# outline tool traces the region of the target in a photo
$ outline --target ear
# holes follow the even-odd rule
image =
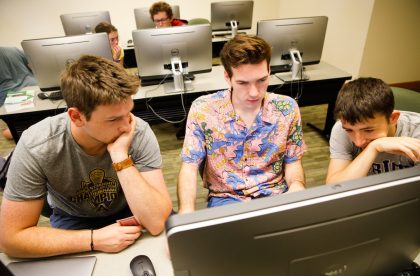
[[[84,125],[86,121],[86,119],[82,112],[81,112],[76,108],[74,107],[70,107],[72,108],[68,108],[67,112],[72,123],[74,124],[78,127],[80,127]]]
[[[390,123],[394,125],[396,125],[400,115],[400,111],[396,110],[394,110],[391,114],[390,119]]]

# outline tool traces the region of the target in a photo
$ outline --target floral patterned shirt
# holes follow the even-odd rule
[[[203,175],[204,187],[209,188],[209,196],[224,197],[233,197],[244,200],[284,193],[289,189],[284,177],[283,165],[297,161],[302,157],[305,147],[302,130],[299,108],[296,102],[289,97],[271,93],[266,93],[262,107],[251,128],[247,129],[246,124],[235,112],[231,100],[230,90],[226,90],[200,97],[194,101],[189,112],[185,138],[181,156],[183,162],[200,166],[205,159]]]

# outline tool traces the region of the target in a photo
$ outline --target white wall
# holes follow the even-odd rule
[[[376,0],[370,25],[364,53],[359,73],[363,76],[374,76],[382,79],[389,84],[395,83],[420,81],[420,35],[419,31],[420,21],[420,0]]]
[[[67,1],[53,0],[38,0],[34,1],[22,0],[0,0],[0,34],[1,40],[0,45],[5,46],[15,46],[20,47],[20,42],[25,39],[60,36],[64,35],[60,19],[59,14],[91,11],[106,10],[110,11],[111,19],[112,23],[118,28],[120,37],[121,44],[124,45],[131,36],[131,31],[135,29],[134,8],[143,7],[149,7],[155,0],[142,1],[138,0],[106,1],[102,0],[71,0]],[[180,5],[181,17],[187,19],[200,17],[210,19],[210,3],[218,0],[172,0],[167,2],[171,4],[176,4]],[[277,17],[279,8],[278,1],[274,0],[255,0],[254,7],[253,26],[256,26],[257,19],[268,19]],[[251,30],[255,33],[255,29]]]

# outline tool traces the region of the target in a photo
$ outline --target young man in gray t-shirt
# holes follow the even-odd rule
[[[171,200],[164,181],[161,169],[161,158],[158,143],[148,124],[131,113],[134,105],[132,97],[137,91],[139,84],[138,78],[129,74],[119,65],[109,60],[93,56],[84,56],[67,68],[61,79],[61,89],[67,105],[67,112],[44,120],[32,126],[22,134],[12,158],[0,213],[0,247],[6,254],[16,257],[41,257],[87,251],[119,252],[140,238],[142,228],[155,235],[163,231],[165,222],[171,211]],[[52,228],[38,227],[37,223],[46,197],[53,210],[50,220]],[[116,223],[116,219],[122,219],[133,215],[131,222],[136,222],[140,225],[127,225]]]
[[[381,80],[373,78],[360,78],[346,84],[341,90],[338,95],[335,110],[335,117],[339,119],[332,129],[330,141],[330,163],[328,169],[326,183],[329,184],[354,179],[373,174],[377,174],[419,165],[420,157],[420,113],[394,110],[394,98],[391,88]]]

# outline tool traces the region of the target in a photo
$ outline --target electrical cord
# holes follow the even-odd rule
[[[183,116],[180,120],[174,121],[168,119],[159,114],[153,108],[150,103],[151,101],[154,97],[147,98],[148,93],[154,91],[160,87],[164,82],[170,74],[167,74],[158,85],[154,88],[146,91],[145,94],[146,99],[147,97],[146,104],[147,108],[150,109],[153,114],[160,119],[166,122],[173,124],[181,123],[185,121],[187,117],[187,113],[186,108],[184,102],[184,95],[186,92],[185,81],[184,84],[183,91],[180,95],[181,99],[181,103],[183,112]],[[192,80],[187,77],[187,76],[183,75],[189,80]]]
[[[303,77],[303,66],[300,66],[298,74],[300,73],[300,79],[296,80],[296,81],[292,79],[291,82],[290,89],[290,93],[291,97],[295,99],[298,102],[301,97],[303,93],[303,84],[304,86]],[[293,94],[293,84],[296,83],[297,85],[296,95],[294,97]]]

